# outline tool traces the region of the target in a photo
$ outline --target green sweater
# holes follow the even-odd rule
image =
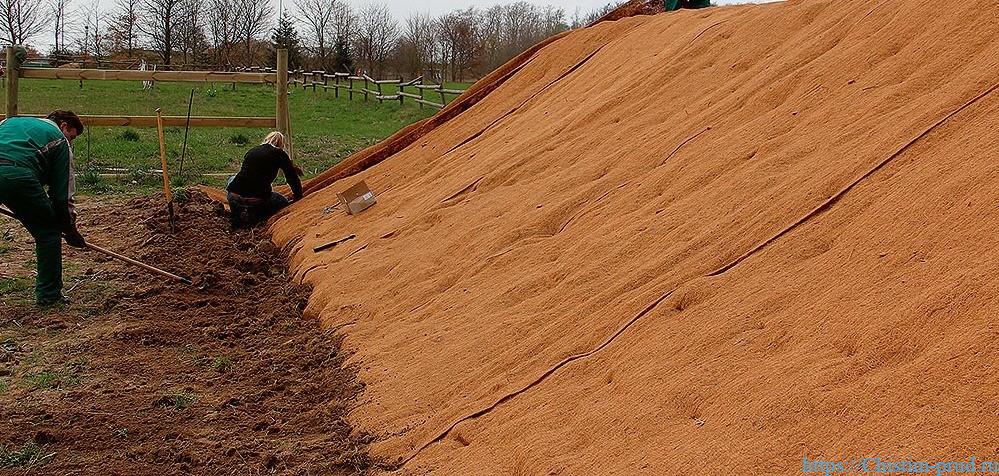
[[[13,162],[18,166],[31,170],[42,184],[48,186],[48,194],[54,207],[66,207],[72,215],[74,213],[73,200],[75,192],[75,178],[73,170],[73,156],[70,144],[58,126],[52,121],[45,119],[17,116],[0,121],[0,158]]]

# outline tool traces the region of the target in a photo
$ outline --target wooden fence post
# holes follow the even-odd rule
[[[334,90],[335,98],[339,98],[339,96],[340,76],[335,73],[334,74],[334,82],[335,80]]]
[[[368,97],[369,83],[367,77],[365,73],[364,80],[364,101],[366,102],[368,101]]]
[[[425,95],[424,88],[422,88],[418,87],[419,92],[420,96],[420,102],[419,100],[420,109],[424,108]],[[422,79],[419,84],[422,85]]]
[[[277,70],[276,93],[276,122],[278,131],[285,135],[286,139],[286,143],[290,143],[290,123],[288,99],[288,49],[277,49]]]
[[[6,104],[7,117],[17,116],[18,112],[18,95],[17,82],[20,65],[17,61],[15,54],[15,46],[8,46],[6,50],[6,83],[7,87]]]
[[[354,90],[354,81],[352,76],[348,76],[349,84],[348,90],[349,96],[349,100],[351,100],[352,102]]]

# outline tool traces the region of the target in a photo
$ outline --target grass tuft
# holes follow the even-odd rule
[[[138,132],[134,130],[130,129],[126,129],[120,134],[119,134],[118,138],[123,141],[130,142],[139,142],[141,138]]]
[[[175,410],[183,410],[189,407],[195,403],[197,399],[195,395],[187,393],[174,394],[164,395],[156,401],[157,406],[168,409],[171,408]]]
[[[229,143],[234,145],[243,146],[249,143],[249,139],[241,133],[236,133],[238,134],[231,135],[228,140]]]
[[[0,303],[20,305],[30,304],[34,300],[33,285],[32,280],[22,276],[16,276],[12,277],[6,277],[0,278]],[[25,265],[29,267],[34,267],[33,258]]]
[[[10,448],[4,446],[0,448],[0,468],[6,468],[29,467],[44,464],[50,461],[55,455],[55,453],[46,454],[40,446],[32,442],[24,444],[20,449]]]
[[[77,374],[66,371],[43,371],[29,374],[24,377],[25,380],[33,390],[40,390],[57,389],[73,387],[80,383],[80,378]]]
[[[16,276],[14,277],[10,277],[0,278],[0,294],[17,294],[32,290],[31,281],[24,277]]]
[[[213,362],[212,367],[216,372],[220,373],[224,373],[228,371],[232,368],[233,364],[232,359],[227,356],[221,356],[215,358]]]

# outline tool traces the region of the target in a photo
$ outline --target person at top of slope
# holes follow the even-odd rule
[[[682,8],[685,9],[695,9],[709,7],[710,5],[710,0],[664,0],[665,11],[674,11]]]

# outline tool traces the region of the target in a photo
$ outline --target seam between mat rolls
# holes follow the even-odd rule
[[[561,73],[542,88],[524,100],[519,104],[501,115],[477,132],[468,137],[441,154],[437,158],[441,158],[470,143],[495,126],[504,119],[518,111],[529,102],[569,75],[577,70],[581,67],[600,51],[611,43],[617,40],[613,40],[600,46],[567,70]],[[461,194],[461,190],[448,198],[443,200],[445,202],[456,196]],[[475,181],[476,185],[484,176]]]
[[[691,136],[682,142],[669,154],[663,160],[657,167],[660,167],[666,164],[667,161],[671,158],[682,148],[687,144],[699,136],[711,130],[711,126],[707,126],[706,128],[699,132]]]
[[[804,223],[829,208],[858,184],[875,173],[903,153],[920,140],[954,116],[973,105],[999,88],[999,82],[965,103],[961,106],[938,120],[894,153],[880,162],[861,176],[827,199],[811,211],[767,240],[759,244],[733,261],[710,273],[706,276],[711,277],[724,273],[785,235],[798,226]]]
[[[458,149],[479,137],[484,133],[492,128],[498,123],[510,115],[520,110],[523,106],[561,80],[579,68],[610,43],[604,43],[573,66],[548,83],[548,84],[496,119],[481,130],[470,136],[440,155],[442,157]]]
[[[542,374],[526,386],[499,399],[491,405],[456,421],[440,434],[423,445],[410,456],[396,465],[392,465],[390,471],[395,471],[400,469],[426,448],[444,439],[452,430],[465,421],[483,416],[502,404],[525,392],[544,381],[548,377],[556,372],[564,366],[576,360],[588,357],[601,350],[626,331],[629,327],[672,295],[676,287],[654,301],[634,316],[601,344],[592,350],[565,358],[559,363]]]
[[[641,25],[633,25],[619,36],[603,44],[595,50],[579,61],[573,66],[548,83],[547,85],[495,120],[478,132],[469,137],[442,154],[441,157],[450,153],[478,137],[486,131],[511,114],[516,112],[533,99],[553,86],[558,82],[574,72],[581,67],[600,51],[607,46],[619,40],[628,33],[638,28]]]
[[[794,228],[829,208],[862,181],[872,175],[941,125],[954,116],[973,105],[999,88],[999,82],[934,123],[894,153],[845,187],[807,214],[769,239],[758,245],[738,258],[705,276],[710,277],[717,276],[727,271],[786,234]],[[588,357],[600,351],[621,335],[642,317],[654,309],[684,284],[680,284],[647,306],[596,348],[581,354],[577,354],[564,359],[523,388],[504,396],[489,406],[457,420],[435,437],[420,447],[411,455],[395,465],[387,466],[388,471],[398,471],[428,447],[442,440],[461,423],[483,416],[508,401],[536,386],[560,369],[573,361]]]

